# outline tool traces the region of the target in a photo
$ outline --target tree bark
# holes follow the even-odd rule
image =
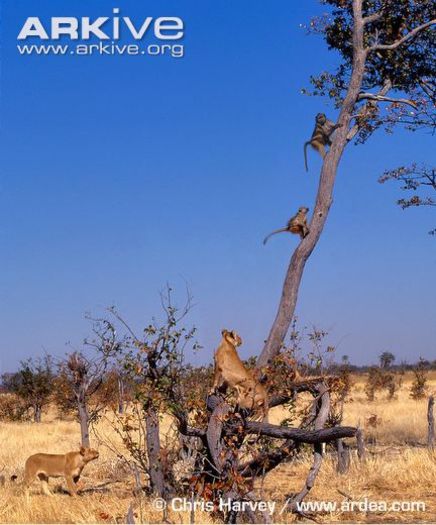
[[[146,428],[147,455],[149,463],[149,469],[150,483],[152,492],[160,497],[164,497],[164,478],[161,461],[161,451],[159,431],[159,416],[157,412],[153,407],[149,407],[145,414]]]
[[[338,120],[340,127],[336,130],[330,150],[324,159],[321,171],[315,207],[309,227],[310,231],[309,235],[302,240],[293,253],[284,283],[278,310],[267,340],[257,362],[258,368],[266,366],[270,360],[280,352],[294,315],[300,285],[305,265],[312,252],[316,246],[324,228],[333,199],[333,192],[338,166],[347,141],[348,130],[353,110],[361,88],[367,52],[364,47],[362,9],[361,0],[353,0],[353,14],[354,18],[353,39],[353,60],[352,73],[347,93],[342,106]]]
[[[357,455],[360,461],[364,461],[366,457],[365,444],[362,428],[361,430],[360,426],[357,430],[356,436],[357,444]]]
[[[231,409],[229,405],[223,401],[220,404],[216,405],[213,412],[210,417],[206,436],[208,445],[208,449],[211,456],[212,463],[215,468],[217,473],[221,473],[223,468],[223,464],[225,460],[225,455],[221,441],[221,435],[225,418],[229,413]]]
[[[297,442],[315,444],[328,442],[347,437],[354,437],[357,431],[355,427],[350,427],[346,426],[342,427],[322,428],[318,428],[314,430],[305,430],[297,428],[284,427],[284,426],[248,421],[245,429],[247,434],[256,434],[268,436],[275,438],[286,439],[291,439]]]
[[[87,406],[86,401],[86,396],[84,391],[80,390],[76,396],[78,412],[81,432],[81,440],[82,446],[86,447],[90,447],[89,430],[89,415]]]

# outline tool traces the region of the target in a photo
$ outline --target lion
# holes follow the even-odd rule
[[[251,371],[247,370],[244,365],[237,352],[236,348],[242,344],[242,338],[234,331],[229,331],[223,328],[222,333],[222,339],[214,355],[215,368],[213,384],[210,393],[213,393],[217,389],[229,386],[237,391],[237,403],[240,408],[251,410],[258,414],[260,413],[264,421],[267,421],[268,407],[268,399],[266,390],[254,377]]]
[[[47,495],[53,495],[48,486],[49,477],[64,477],[66,481],[69,492],[71,496],[77,496],[77,483],[84,468],[90,461],[96,460],[99,456],[98,451],[87,447],[82,446],[79,451],[74,451],[63,454],[52,454],[38,453],[31,456],[26,460],[25,467],[24,484],[27,490],[33,481],[37,478],[41,481],[43,492]]]

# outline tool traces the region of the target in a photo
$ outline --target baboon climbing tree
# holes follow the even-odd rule
[[[350,142],[363,143],[380,127],[390,132],[394,126],[400,125],[412,131],[435,126],[435,50],[434,26],[436,19],[434,4],[431,0],[414,1],[410,0],[323,0],[323,4],[331,7],[330,13],[324,18],[314,20],[311,31],[321,34],[329,48],[338,51],[342,60],[336,71],[323,73],[310,79],[314,87],[313,94],[328,97],[339,111],[338,124],[329,153],[325,157],[322,165],[314,210],[309,228],[311,233],[299,244],[292,256],[284,283],[277,314],[262,352],[258,360],[258,366],[263,367],[279,352],[293,317],[305,265],[317,244],[325,225],[333,199],[333,192],[338,169],[343,152]]]

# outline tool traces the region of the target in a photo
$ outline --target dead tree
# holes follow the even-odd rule
[[[428,424],[428,435],[427,444],[429,449],[432,450],[434,449],[435,439],[435,428],[433,411],[434,405],[434,396],[430,396],[428,400],[427,418]]]
[[[328,387],[323,383],[309,383],[297,384],[291,389],[289,399],[298,392],[311,392],[314,397],[313,408],[313,417],[309,424],[314,428],[293,428],[248,420],[244,415],[228,405],[222,397],[215,395],[208,397],[207,404],[210,415],[207,428],[202,431],[188,427],[181,418],[179,429],[187,435],[202,436],[207,458],[205,472],[198,476],[196,490],[205,490],[205,486],[211,487],[214,492],[213,497],[234,501],[246,501],[251,497],[254,480],[260,475],[264,475],[281,463],[293,458],[302,443],[313,445],[313,462],[303,486],[297,494],[292,494],[288,499],[288,509],[293,512],[312,488],[322,463],[323,451],[322,444],[339,440],[346,437],[356,437],[357,428],[336,426],[331,428],[324,428],[329,414],[330,400]],[[246,436],[251,434],[261,437],[286,440],[278,449],[269,447],[260,451],[251,460],[240,463],[239,452]],[[229,512],[225,518],[227,522],[235,522],[238,514]],[[270,408],[286,401],[282,398],[270,400]]]
[[[95,363],[79,353],[76,352],[69,355],[64,364],[63,369],[73,392],[77,409],[81,432],[81,442],[83,446],[88,447],[90,446],[89,430],[90,422],[96,417],[97,413],[95,410],[90,411],[89,406],[89,398],[95,394],[102,384],[105,367],[105,363]]]
[[[92,323],[92,336],[84,340],[84,352],[75,351],[69,354],[58,363],[60,384],[66,385],[65,392],[60,396],[59,403],[71,406],[72,400],[76,408],[81,430],[81,438],[82,446],[90,447],[89,429],[91,423],[95,422],[106,405],[107,399],[98,399],[97,394],[106,379],[106,372],[119,352],[119,344],[114,327],[107,319],[92,318],[87,316]]]
[[[332,442],[356,435],[357,428],[337,426],[325,429],[330,409],[330,388],[320,377],[292,383],[290,378],[280,394],[270,396],[269,407],[290,403],[301,393],[309,393],[314,397],[310,414],[298,428],[253,421],[249,413],[234,406],[221,395],[206,395],[209,389],[210,373],[186,367],[183,361],[184,347],[191,341],[195,349],[194,330],[180,327],[179,323],[189,309],[189,303],[180,313],[171,304],[171,297],[163,300],[166,318],[161,324],[154,319],[138,336],[114,309],[109,310],[121,327],[117,329],[126,378],[136,400],[137,416],[146,429],[138,432],[136,419],[129,416],[118,430],[133,464],[148,476],[150,492],[165,498],[184,489],[186,498],[193,494],[216,502],[221,498],[239,502],[255,500],[254,482],[280,464],[295,459],[303,443],[313,446],[313,465],[302,488],[289,502],[289,511],[293,511],[312,488],[322,463],[323,443]],[[176,420],[185,445],[179,449],[179,459],[183,459],[184,446],[195,452],[192,468],[183,485],[176,486],[177,481],[167,460],[169,452],[159,438],[159,414],[170,412]],[[255,442],[266,442],[247,454],[248,437],[253,437]],[[224,516],[225,521],[234,522],[239,516],[233,509]],[[243,519],[268,521],[268,516],[254,516],[250,513]]]

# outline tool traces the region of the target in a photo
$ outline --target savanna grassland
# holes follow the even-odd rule
[[[408,523],[433,522],[436,515],[436,454],[425,447],[427,432],[427,400],[415,401],[408,396],[412,377],[407,374],[394,400],[387,401],[385,393],[379,394],[374,402],[368,403],[364,391],[365,376],[354,376],[351,397],[344,409],[344,424],[363,427],[367,443],[367,460],[363,463],[359,462],[353,447],[349,471],[343,475],[336,473],[336,458],[328,449],[317,482],[305,501],[337,502],[338,507],[344,501],[358,501],[362,507],[347,511],[339,509],[317,513],[318,522]],[[75,420],[58,420],[55,410],[51,409],[43,417],[43,423],[16,423],[0,422],[0,464],[7,481],[0,489],[0,523],[104,523],[125,522],[128,509],[132,505],[136,522],[161,522],[166,519],[173,523],[190,523],[190,512],[168,512],[168,517],[153,509],[150,497],[133,495],[134,478],[116,454],[103,445],[93,436],[93,446],[99,446],[100,458],[86,467],[80,482],[82,491],[79,497],[72,498],[62,489],[66,486],[62,479],[49,481],[54,497],[42,495],[38,483],[34,484],[27,495],[18,484],[9,481],[11,474],[17,474],[19,483],[23,475],[24,462],[28,456],[37,452],[62,453],[78,448],[80,438],[79,425]],[[258,487],[261,499],[278,502],[272,521],[283,523],[307,520],[286,512],[279,514],[287,495],[300,490],[311,464],[311,455],[309,450],[298,461],[282,465],[267,475],[262,485]],[[98,434],[122,447],[120,440],[107,420],[103,418],[98,425]],[[195,523],[219,523],[218,519],[205,512],[196,511]],[[173,439],[172,421],[163,416],[162,439]],[[388,509],[371,512],[364,509],[365,501],[386,502]],[[279,424],[286,416],[284,408],[270,411],[270,422]],[[391,502],[402,502],[411,510],[399,511],[389,510]],[[436,373],[430,375],[429,392],[436,391]],[[421,508],[411,509],[412,502],[420,502]]]

